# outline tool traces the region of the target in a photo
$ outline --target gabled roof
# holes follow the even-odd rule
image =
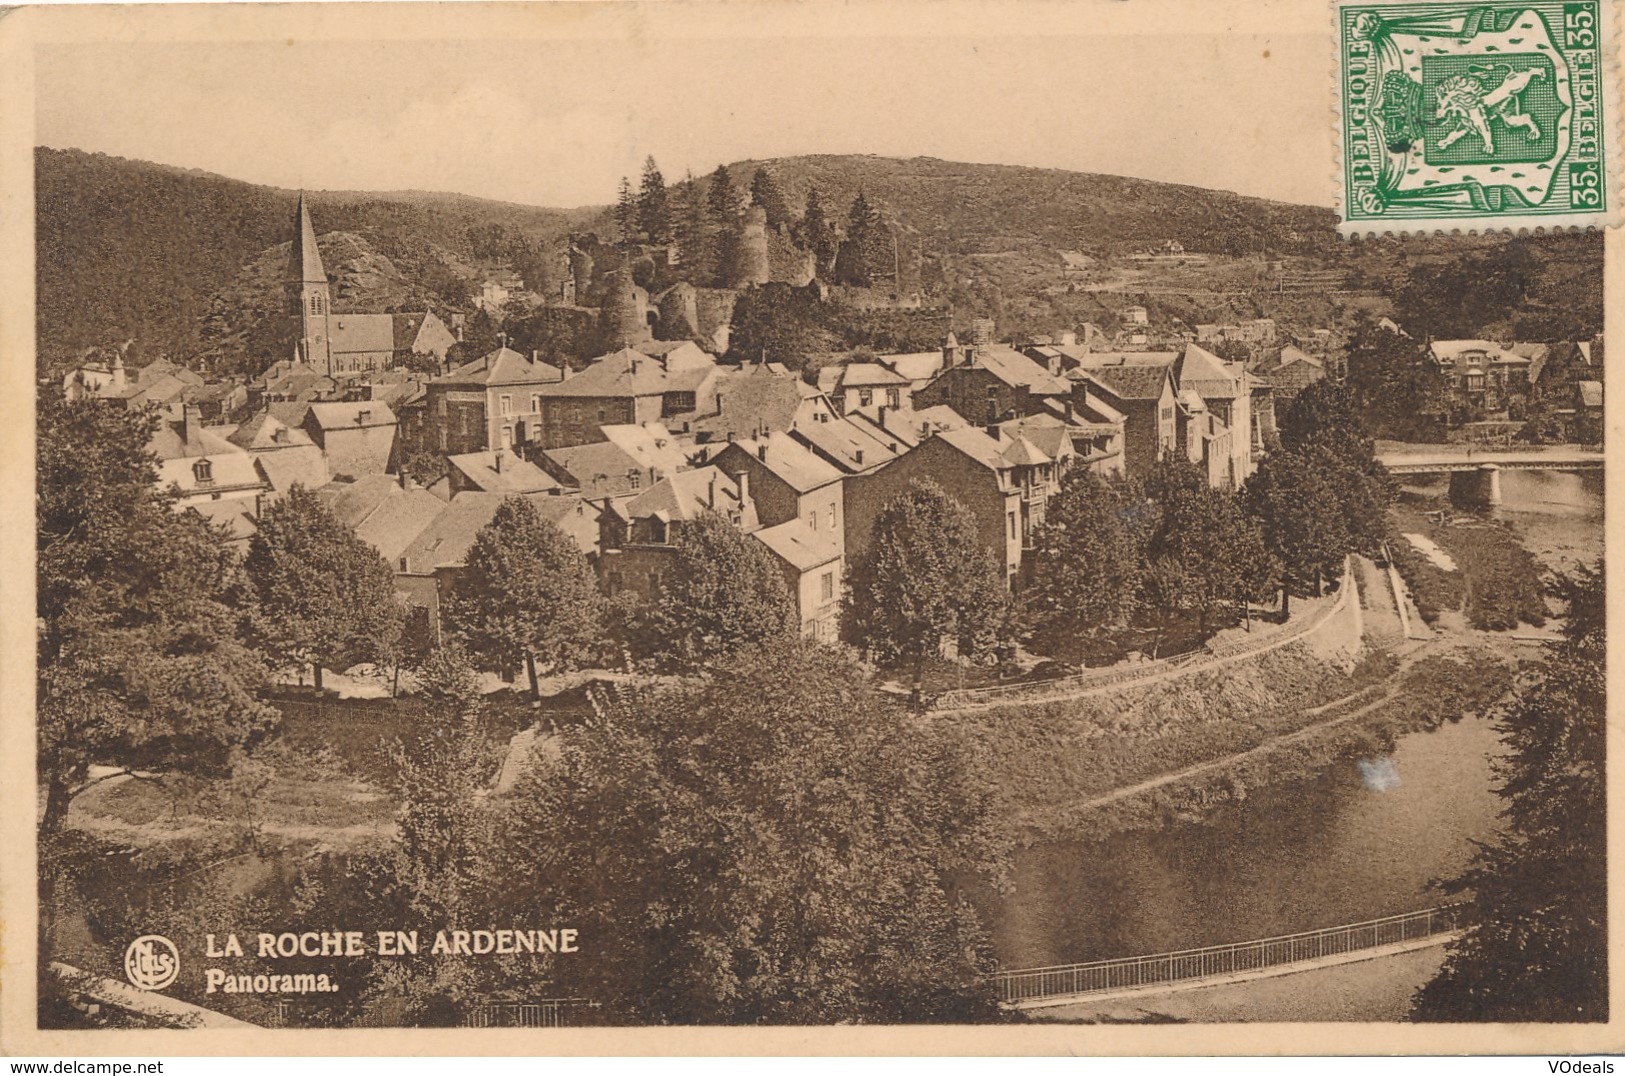
[[[292,427],[302,426],[310,411],[312,405],[308,402],[288,401],[273,401],[265,405],[268,413],[285,426]]]
[[[498,449],[465,454],[447,456],[448,464],[480,490],[493,493],[516,494],[543,492],[560,488],[560,484],[535,464],[521,458],[512,452]]]
[[[247,453],[242,448],[223,437],[217,429],[206,428],[195,422],[192,427],[190,440],[186,437],[187,427],[183,420],[166,420],[159,425],[146,447],[162,461],[184,458],[233,454],[242,456],[244,461],[248,461]]]
[[[913,384],[920,385],[935,377],[942,370],[944,358],[941,351],[897,354],[880,357],[880,361]],[[950,334],[950,346],[957,346],[957,342]]]
[[[1025,435],[1018,434],[1007,444],[1002,443],[1001,455],[1005,462],[1012,466],[1033,466],[1054,463],[1054,458],[1040,449],[1034,442]]]
[[[309,417],[323,430],[385,426],[396,425],[396,416],[386,404],[376,401],[313,402],[309,407]]]
[[[1070,384],[1063,379],[1049,373],[1046,368],[1020,352],[1004,344],[993,344],[982,348],[974,354],[971,365],[989,370],[1006,383],[1016,387],[1024,387],[1037,395],[1064,395],[1070,392]]]
[[[1586,407],[1603,407],[1604,389],[1602,382],[1586,380],[1577,382],[1577,391],[1581,404]]]
[[[714,465],[665,476],[653,486],[627,501],[620,509],[627,519],[638,519],[660,514],[667,520],[692,520],[705,511],[721,511],[740,508],[739,488],[735,480]]]
[[[230,451],[201,453],[161,460],[158,466],[158,487],[163,490],[176,485],[184,492],[240,490],[265,488],[266,482],[253,457],[234,446],[230,446]],[[210,481],[204,484],[198,480],[194,469],[201,459],[207,459],[210,466]]]
[[[248,541],[257,531],[257,521],[250,509],[252,503],[239,498],[216,501],[202,501],[184,506],[184,511],[193,512],[214,526],[222,528],[227,541]]]
[[[664,473],[673,473],[687,468],[687,456],[680,442],[672,435],[664,424],[652,422],[644,425],[628,424],[609,424],[600,426],[600,431],[607,441],[621,450],[638,466],[657,469]]]
[[[432,383],[448,385],[499,385],[548,384],[560,382],[564,374],[559,368],[543,362],[532,362],[517,352],[504,346],[459,367],[442,376],[433,379]]]
[[[827,393],[835,390],[856,387],[891,387],[911,384],[910,379],[879,363],[855,362],[839,366],[822,367],[819,371],[819,388]]]
[[[773,474],[800,493],[805,493],[842,479],[842,472],[826,460],[820,457],[786,432],[773,432],[762,438],[741,439],[726,447],[718,457],[719,460],[735,452],[743,452],[755,458]]]
[[[836,528],[828,527],[815,531],[809,528],[806,518],[798,516],[775,526],[755,531],[753,536],[761,541],[777,556],[799,572],[805,572],[835,561],[843,555],[844,547],[843,536]]]
[[[1282,348],[1273,368],[1285,367],[1297,363],[1306,363],[1324,369],[1324,363],[1322,359],[1300,349],[1293,345],[1287,345]]]
[[[240,423],[226,439],[246,450],[285,448],[298,445],[313,445],[312,439],[305,431],[288,425],[280,420],[270,411],[265,410]]]
[[[773,365],[758,363],[730,370],[719,368],[720,375],[717,386],[717,411],[700,415],[691,424],[695,431],[715,438],[752,435],[762,430],[781,431],[788,429],[795,419],[803,400],[818,393],[817,389],[782,371],[774,372]]]
[[[372,314],[348,313],[344,314],[334,314],[329,317],[329,335],[331,350],[335,353],[392,353],[395,349],[395,331],[393,314]]]
[[[1086,367],[1074,372],[1074,377],[1092,383],[1106,393],[1120,400],[1157,400],[1162,394],[1164,385],[1171,376],[1169,366],[1130,365],[1126,366]]]
[[[449,503],[436,502],[440,510],[400,554],[406,561],[405,571],[428,574],[438,568],[461,566],[478,533],[491,521],[504,497],[497,494],[466,491],[457,494]]]
[[[674,390],[670,377],[660,360],[630,348],[624,348],[594,361],[589,367],[566,380],[543,388],[543,394],[552,397],[633,397],[656,396]]]
[[[401,554],[447,505],[422,488],[402,488],[397,477],[389,475],[367,475],[353,482],[331,484],[325,492],[337,491],[327,502],[334,515],[393,564]]]
[[[281,447],[252,453],[272,490],[284,494],[296,484],[314,490],[330,482],[331,476],[324,454],[307,437],[305,443]]]
[[[847,473],[856,473],[871,470],[896,457],[900,453],[892,446],[896,443],[894,438],[881,438],[864,427],[841,418],[834,418],[829,421],[804,422],[792,427],[791,434],[805,443],[817,453]]]
[[[1048,458],[1042,462],[1051,462],[1071,454],[1071,438],[1070,423],[1059,417],[1048,413],[1010,419],[998,424],[1004,435],[1029,442]],[[1013,463],[1021,462],[1013,456],[1011,449],[1005,451],[1006,460]]]
[[[937,432],[932,439],[941,441],[989,470],[996,472],[1006,470],[1010,465],[1004,458],[1000,443],[978,427],[965,426],[957,429]]]
[[[1173,373],[1180,390],[1193,390],[1206,399],[1234,399],[1245,391],[1241,376],[1217,356],[1196,344],[1188,344],[1174,366]]]

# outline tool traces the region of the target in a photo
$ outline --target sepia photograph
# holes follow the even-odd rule
[[[578,1031],[814,1028],[820,1052],[952,1052],[962,1031],[988,1053],[1082,1048],[1130,1033],[1128,1052],[1284,1052],[1619,1048],[1610,1013],[1605,544],[1605,308],[1617,320],[1619,100],[1614,0],[1441,3],[1159,0],[848,5],[765,2],[169,5],[8,11],[4,179],[17,249],[3,277],[12,421],[34,466],[19,469],[8,579],[6,841],[34,857],[7,865],[6,1032],[80,1052],[139,1029],[261,1054],[300,1050],[301,1034],[437,1029],[415,1049],[464,1050],[499,1028],[544,1054]],[[863,1025],[917,1032],[885,1048],[854,1033]]]

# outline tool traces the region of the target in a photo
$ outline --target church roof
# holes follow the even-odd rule
[[[303,193],[299,199],[295,235],[290,260],[290,279],[302,283],[329,283],[320,255],[313,226]]]

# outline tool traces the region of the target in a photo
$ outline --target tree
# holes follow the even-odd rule
[[[1366,318],[1356,328],[1345,351],[1346,383],[1356,406],[1369,418],[1372,429],[1382,435],[1407,440],[1425,440],[1437,437],[1440,422],[1449,409],[1449,389],[1441,372],[1423,356],[1422,349],[1413,341]]]
[[[785,229],[794,223],[784,194],[773,174],[765,168],[758,168],[753,176],[750,191],[751,204],[764,209],[768,227],[774,229]]]
[[[710,217],[709,231],[711,247],[708,260],[713,272],[712,282],[721,287],[731,286],[738,261],[740,199],[725,166],[719,165],[710,178],[707,194],[707,206]]]
[[[1246,505],[1261,527],[1266,547],[1281,562],[1282,620],[1290,613],[1290,596],[1318,593],[1325,577],[1338,575],[1344,557],[1353,544],[1341,506],[1343,497],[1333,476],[1338,464],[1328,449],[1317,445],[1306,452],[1281,449],[1266,456],[1243,490]]]
[[[73,797],[89,786],[92,764],[152,772],[224,773],[236,753],[273,728],[277,713],[254,697],[265,676],[264,664],[243,638],[243,588],[236,559],[215,532],[195,513],[175,511],[168,495],[156,489],[156,458],[146,449],[158,418],[96,399],[70,403],[48,394],[39,401],[36,504],[38,773],[45,792],[39,833],[47,840],[60,831]]]
[[[1337,510],[1345,522],[1349,540],[1346,552],[1375,552],[1388,537],[1387,511],[1393,500],[1392,484],[1383,465],[1375,458],[1373,442],[1366,434],[1354,396],[1346,386],[1322,380],[1301,391],[1282,414],[1279,427],[1282,450],[1309,454],[1320,449],[1317,459],[1326,470],[1324,476],[1336,491]]]
[[[1148,506],[1136,482],[1119,474],[1103,477],[1086,468],[1076,467],[1063,478],[1060,492],[1048,501],[1044,522],[1035,533],[1032,560],[1031,606],[1059,636],[1089,637],[1125,624],[1139,611]]]
[[[972,513],[932,481],[914,479],[906,490],[888,503],[875,518],[868,547],[851,560],[844,603],[842,628],[845,638],[887,664],[906,661],[912,665],[917,689],[925,658],[939,652],[945,641],[954,641],[961,655],[972,656],[988,652],[1008,634],[1009,599],[1000,563],[982,542]]]
[[[1231,490],[1212,488],[1199,468],[1185,460],[1169,458],[1156,464],[1145,480],[1145,493],[1155,507],[1145,557],[1151,562],[1166,562],[1152,577],[1157,589],[1157,607],[1165,614],[1178,610],[1196,615],[1201,631],[1206,632],[1214,615],[1262,597],[1272,588],[1274,574],[1261,532]]]
[[[540,696],[539,675],[544,670],[550,674],[579,667],[591,655],[601,637],[600,600],[589,565],[572,540],[542,516],[532,502],[517,496],[505,498],[488,524],[476,536],[443,610],[444,623],[487,667],[507,671],[525,665],[533,694]]]
[[[665,243],[670,241],[672,236],[672,222],[665,180],[654,158],[650,156],[645,160],[637,201],[637,219],[639,227],[651,243]]]
[[[962,734],[943,726],[922,737],[905,712],[879,695],[861,670],[836,650],[783,637],[724,659],[703,679],[599,699],[590,726],[563,731],[561,750],[519,785],[500,843],[510,866],[492,899],[510,915],[576,924],[594,943],[593,960],[559,960],[550,990],[604,1000],[610,1019],[650,1024],[800,1024],[990,1020],[998,1013],[986,976],[993,970],[987,933],[965,895],[970,885],[997,883],[1005,869],[1005,849],[994,822],[990,784]]]
[[[396,595],[393,572],[378,552],[357,537],[312,492],[296,484],[286,497],[263,510],[244,566],[255,596],[254,631],[263,650],[285,664],[312,665],[317,689],[322,689],[324,667],[343,669],[361,661],[379,661],[390,652],[403,630],[406,610]]]
[[[674,198],[673,217],[674,239],[686,279],[699,287],[710,283],[715,271],[713,261],[715,253],[711,241],[704,191],[690,171],[678,189]]]
[[[842,339],[830,324],[831,319],[815,288],[798,288],[785,282],[771,282],[743,291],[733,306],[728,355],[740,362],[781,362],[794,369],[800,369],[808,355],[837,350]]]
[[[721,516],[705,512],[695,519],[673,527],[675,552],[670,569],[663,574],[662,589],[642,623],[643,646],[671,668],[693,669],[741,648],[798,633],[799,623],[795,605],[778,562],[764,543],[742,533]]]
[[[876,280],[894,276],[894,252],[891,235],[885,221],[860,190],[850,207],[847,228],[835,260],[835,279],[837,283],[860,287],[874,287]]]
[[[619,240],[624,243],[631,242],[638,233],[638,205],[637,198],[629,179],[623,176],[619,186],[614,218]]]
[[[1532,1022],[1607,1021],[1609,1012],[1606,834],[1606,654],[1604,566],[1602,561],[1560,581],[1559,590],[1570,604],[1562,641],[1519,685],[1497,718],[1506,752],[1495,763],[1506,831],[1479,849],[1467,870],[1445,887],[1451,894],[1472,893],[1463,936],[1451,944],[1441,972],[1418,992],[1412,1015],[1425,1020]]]
[[[813,253],[815,261],[815,273],[821,277],[827,277],[834,268],[837,245],[833,227],[818,189],[814,186],[809,188],[803,217],[798,230],[801,245]]]

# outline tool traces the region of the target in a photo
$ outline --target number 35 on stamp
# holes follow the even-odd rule
[[[1609,0],[1544,0],[1505,4],[1374,3],[1345,0],[1337,6],[1338,100],[1340,117],[1342,230],[1347,233],[1603,226],[1616,216],[1618,194],[1609,187],[1618,108]]]

